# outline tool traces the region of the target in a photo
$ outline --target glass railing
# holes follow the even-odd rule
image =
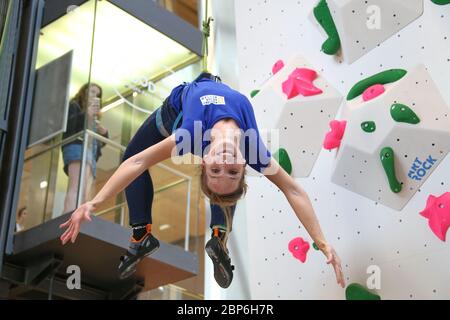
[[[78,190],[70,195],[71,199],[66,197],[69,186],[67,176],[64,172],[64,167],[61,152],[61,148],[77,141],[82,143],[83,136],[82,132],[62,141],[48,141],[26,150],[25,155],[24,167],[21,181],[19,201],[19,207],[26,207],[27,214],[20,223],[19,229],[25,230],[36,226],[63,214],[65,205],[68,206],[71,201],[75,202],[78,196]]]
[[[50,142],[46,145],[42,144],[27,150],[22,179],[19,205],[27,207],[27,216],[23,224],[25,230],[46,222],[63,214],[72,211],[82,203],[95,196],[120,165],[125,147],[90,130],[86,130],[60,142]],[[152,209],[152,217],[155,226],[153,232],[159,240],[181,246],[187,251],[196,252],[196,248],[189,243],[189,239],[198,234],[198,192],[192,192],[193,177],[173,168],[168,164],[161,163],[150,169],[155,191]],[[101,218],[127,227],[129,219],[128,209],[124,192],[120,192],[117,196],[107,201],[97,208],[95,215]],[[81,143],[83,147],[83,157],[79,169],[78,182],[74,187],[73,182],[69,183],[70,166],[65,173],[62,149],[75,143]],[[98,143],[103,143],[102,154],[95,166],[95,177],[89,173],[94,171],[88,167],[89,146],[93,145],[94,138]]]

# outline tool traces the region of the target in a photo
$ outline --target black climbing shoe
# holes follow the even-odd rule
[[[125,255],[121,256],[120,261],[119,268],[119,279],[125,279],[129,277],[135,273],[137,265],[144,257],[153,253],[158,249],[160,245],[158,240],[148,231],[139,242],[132,238],[130,242],[129,247]]]
[[[218,236],[214,236],[206,243],[205,249],[212,261],[214,266],[214,277],[219,286],[223,288],[228,288],[232,282],[234,266],[231,264],[231,260],[228,255],[221,240]]]

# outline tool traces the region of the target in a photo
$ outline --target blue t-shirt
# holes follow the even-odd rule
[[[183,112],[182,124],[175,132],[178,155],[182,155],[190,152],[201,157],[205,154],[205,150],[210,144],[209,130],[220,120],[227,118],[234,119],[242,131],[240,147],[243,156],[250,167],[261,173],[269,164],[271,155],[262,141],[260,135],[255,118],[253,108],[249,100],[244,95],[224,84],[216,82],[207,78],[203,78],[187,84],[180,85],[173,90],[169,99],[171,105],[179,112]],[[183,90],[186,85],[186,90]]]

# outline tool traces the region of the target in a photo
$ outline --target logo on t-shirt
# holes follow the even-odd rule
[[[211,95],[207,95],[200,97],[201,102],[203,106],[212,104],[219,105],[225,105],[225,99],[223,96]]]

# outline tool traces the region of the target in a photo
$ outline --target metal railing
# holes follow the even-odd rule
[[[25,162],[29,161],[41,155],[54,149],[70,143],[82,137],[83,143],[83,149],[80,173],[80,178],[78,186],[78,195],[76,205],[77,208],[82,203],[83,199],[86,165],[87,161],[88,145],[90,139],[95,139],[118,150],[123,153],[126,149],[126,147],[91,130],[87,129],[61,141],[56,142],[39,150],[40,151],[32,152],[25,160]],[[179,177],[180,179],[165,185],[156,189],[154,192],[158,193],[169,189],[186,182],[187,184],[186,207],[185,215],[186,219],[184,250],[189,251],[190,220],[191,212],[192,177],[166,165],[159,163],[156,166]],[[97,216],[102,216],[109,212],[120,209],[120,224],[125,227],[125,210],[126,202],[122,202],[112,207],[103,210],[95,214]],[[45,213],[44,215],[44,223],[45,221]]]

